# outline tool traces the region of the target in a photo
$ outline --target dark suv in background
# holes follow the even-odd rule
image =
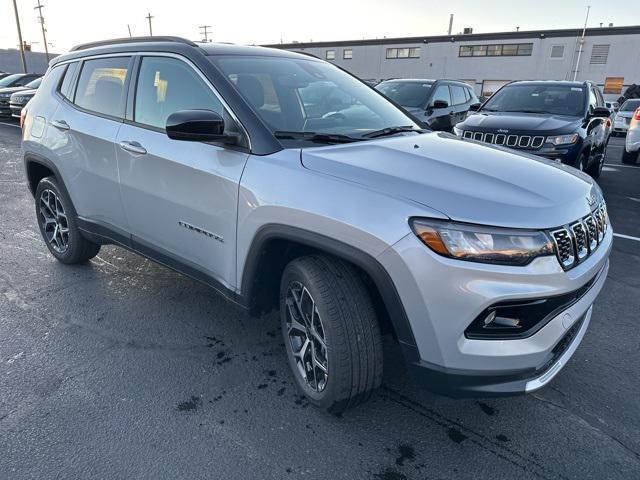
[[[480,103],[472,88],[467,83],[451,80],[415,79],[397,79],[381,82],[375,88],[387,97],[413,115],[420,124],[434,130],[451,131],[456,124],[463,121],[466,117],[471,105],[479,105]]]
[[[605,105],[604,98],[596,85],[590,82],[548,81],[518,81],[505,85],[488,100],[478,108],[472,107],[477,112],[456,126],[455,133],[463,138],[522,150],[573,166],[588,173],[596,179],[600,175],[611,130],[611,112]]]

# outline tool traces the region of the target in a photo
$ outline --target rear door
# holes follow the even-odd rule
[[[119,232],[126,238],[128,226],[120,198],[117,161],[114,142],[123,120],[126,96],[126,87],[129,77],[132,58],[128,55],[90,59],[79,64],[71,64],[60,87],[59,96],[59,106],[49,122],[49,129],[55,137],[55,148],[61,169],[78,215],[83,219]],[[76,68],[80,71],[76,83],[73,78]]]
[[[465,87],[458,85],[454,84],[450,84],[450,89],[452,101],[452,108],[453,114],[451,119],[452,121],[452,126],[454,126],[458,123],[462,122],[466,118],[466,114],[468,110],[469,103],[468,102],[468,97],[465,93]]]
[[[203,109],[215,111],[225,118],[226,129],[234,130],[235,123],[210,83],[190,62],[180,57],[168,55],[140,57],[136,86],[131,93],[135,96],[129,103],[132,108],[125,123],[117,136],[117,145],[122,197],[133,236],[132,240],[139,249],[164,256],[168,264],[177,260],[179,268],[189,267],[214,278],[227,287],[235,287],[235,260],[237,207],[239,183],[249,153],[216,145],[198,142],[172,140],[165,134],[166,119],[174,112],[189,109]]]

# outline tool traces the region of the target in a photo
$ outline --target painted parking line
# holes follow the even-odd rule
[[[639,168],[639,166],[629,165],[617,164],[613,164],[605,163],[604,166],[619,168],[619,167],[624,168]]]
[[[13,127],[16,128],[20,128],[20,126],[18,125],[12,124],[10,123],[0,122],[0,124]]]
[[[622,234],[614,233],[613,236],[616,237],[622,238],[635,241],[640,242],[640,238],[638,237],[630,236]]]

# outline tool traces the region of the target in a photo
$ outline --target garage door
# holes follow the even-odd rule
[[[509,80],[484,80],[482,86],[482,95],[488,97],[492,95],[501,87],[506,84],[510,82]]]

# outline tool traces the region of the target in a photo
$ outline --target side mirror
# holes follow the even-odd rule
[[[224,133],[225,126],[223,118],[217,113],[209,110],[181,110],[170,115],[167,120],[166,125],[166,132],[168,137],[175,140],[206,142],[218,142],[235,144],[239,138],[235,135],[229,135]]]
[[[604,107],[596,107],[590,112],[590,116],[592,117],[605,118],[610,116],[611,112],[608,108]]]
[[[440,109],[447,108],[449,105],[449,103],[443,100],[435,100],[432,105],[431,108],[434,109]]]
[[[474,112],[479,110],[482,104],[480,103],[476,103],[469,105],[469,111],[474,111]]]

